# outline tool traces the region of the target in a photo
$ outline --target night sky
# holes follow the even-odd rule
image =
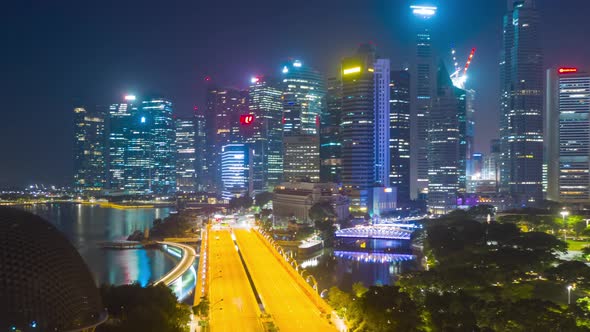
[[[281,61],[293,56],[329,75],[336,75],[341,58],[352,54],[360,43],[371,41],[377,45],[379,55],[392,59],[392,66],[400,68],[412,60],[414,35],[413,18],[409,10],[410,0],[384,0],[208,1],[121,0],[117,1],[25,1],[4,1],[0,15],[0,53],[2,106],[0,126],[0,186],[40,183],[51,184],[70,184],[72,174],[72,110],[75,105],[106,105],[118,101],[126,93],[144,94],[157,93],[172,99],[177,114],[189,114],[194,105],[203,106],[205,87],[203,77],[210,75],[218,84],[246,88],[250,75],[279,73]],[[435,20],[435,48],[448,59],[451,46],[457,49],[460,62],[464,61],[471,47],[478,47],[467,84],[477,91],[476,150],[487,152],[490,139],[497,137],[499,109],[499,63],[501,43],[502,17],[506,8],[506,0],[438,0],[439,11]],[[542,32],[546,67],[569,65],[590,68],[590,0],[537,0],[543,19]]]

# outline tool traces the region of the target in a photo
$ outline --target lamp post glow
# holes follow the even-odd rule
[[[571,291],[573,287],[572,285],[568,285],[567,287],[568,295],[568,305],[572,304],[571,303]]]
[[[562,217],[564,225],[564,241],[567,241],[566,235],[567,229],[567,225],[565,223],[566,219],[565,219],[569,214],[569,212],[564,210],[565,211],[561,211],[560,213]]]

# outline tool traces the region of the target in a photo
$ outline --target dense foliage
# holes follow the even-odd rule
[[[197,226],[194,222],[195,218],[188,214],[178,213],[180,214],[173,214],[165,218],[164,220],[160,219],[155,219],[152,226],[150,233],[150,237],[155,238],[178,237],[183,237],[192,232],[193,228]]]
[[[352,331],[578,331],[590,331],[590,267],[580,262],[560,261],[558,255],[566,251],[568,245],[554,236],[543,232],[525,232],[515,223],[478,222],[473,220],[474,214],[458,212],[426,224],[422,234],[415,234],[423,243],[427,269],[402,275],[395,286],[373,287],[365,292],[354,291],[350,295],[334,288],[330,290],[329,301],[347,321]],[[567,286],[571,287],[571,303],[569,306]],[[487,214],[485,208],[479,215]]]
[[[191,310],[188,306],[178,303],[175,296],[168,287],[162,285],[143,288],[138,284],[119,286],[102,286],[100,291],[104,304],[108,310],[109,320],[104,324],[98,327],[97,332],[132,332],[136,331],[149,332],[179,332],[188,331]]]

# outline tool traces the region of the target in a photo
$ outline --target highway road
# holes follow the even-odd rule
[[[315,331],[336,331],[336,328],[325,319],[320,316],[320,312],[310,298],[308,297],[266,246],[252,231],[243,229],[235,229],[235,235],[240,249],[266,310],[272,317],[275,324],[281,332],[296,331],[310,332]]]
[[[172,247],[176,247],[183,251],[182,257],[177,265],[170,271],[164,276],[153,284],[156,285],[162,283],[168,286],[185,273],[194,263],[196,256],[196,252],[194,248],[190,246],[179,243],[165,242],[157,242],[158,244],[171,246]]]
[[[262,331],[262,326],[259,320],[260,312],[251,287],[233,241],[229,230],[212,230],[209,235],[209,274],[210,327],[213,332],[220,331],[235,332]]]

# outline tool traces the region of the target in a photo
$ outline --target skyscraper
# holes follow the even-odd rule
[[[324,108],[324,112],[320,117],[320,157],[321,161],[320,172],[320,178],[321,182],[328,182],[341,183],[341,170],[342,164],[341,153],[342,149],[340,136],[341,132],[340,127],[342,107],[342,82],[337,78],[333,77],[327,79],[326,107]]]
[[[429,212],[435,215],[443,215],[455,209],[457,205],[457,193],[460,187],[459,182],[460,170],[460,133],[459,126],[460,100],[461,90],[453,86],[449,75],[443,63],[438,66],[437,81],[437,94],[433,101],[433,106],[429,113],[428,146],[429,183],[427,204]]]
[[[319,139],[319,135],[292,135],[283,137],[284,155],[284,181],[289,182],[319,182],[320,176]]]
[[[294,60],[284,64],[282,71],[283,109],[283,128],[285,136],[294,135],[319,135],[320,116],[323,110],[324,106],[325,87],[323,79],[320,73],[309,66],[305,65],[299,60]]]
[[[137,97],[133,95],[128,95],[124,97],[124,102],[110,105],[109,110],[108,133],[108,177],[108,188],[112,190],[124,190],[125,184],[125,175],[126,161],[129,131],[129,127],[131,120],[131,116],[132,112],[136,111],[137,107],[134,103]]]
[[[144,110],[141,106],[132,109],[127,124],[125,153],[124,180],[124,188],[128,193],[135,194],[149,194],[152,190],[153,159],[154,149],[153,141],[154,133],[152,130],[154,123],[154,116],[148,110]]]
[[[406,70],[400,70],[398,71],[391,71],[390,78],[390,122],[389,126],[390,130],[389,144],[390,152],[390,186],[397,188],[397,194],[398,206],[407,205],[410,201],[410,156],[411,152],[410,137],[410,73]]]
[[[196,140],[195,142],[196,134],[194,117],[185,118],[179,117],[175,119],[176,135],[176,188],[178,192],[196,192],[197,188],[196,183]]]
[[[90,112],[85,108],[79,107],[74,109],[74,186],[75,190],[85,192],[95,192],[104,189],[106,184],[106,157],[107,153],[106,148],[105,114],[98,111]]]
[[[389,178],[390,174],[390,105],[390,63],[389,59],[376,59],[374,65],[374,82],[375,86],[374,91],[374,154],[375,179],[375,183],[385,187],[389,187],[390,182]]]
[[[221,156],[221,175],[223,187],[222,193],[222,197],[228,200],[235,197],[242,197],[248,195],[251,191],[251,179],[250,172],[252,167],[251,162],[251,148],[246,144],[227,144],[222,147]]]
[[[432,19],[436,13],[437,8],[430,6],[416,5],[411,7],[413,14],[418,18],[418,31],[416,37],[416,57],[412,77],[416,79],[411,80],[412,86],[412,121],[415,125],[411,126],[412,149],[411,166],[411,197],[414,198],[427,194],[428,190],[428,169],[429,169],[427,156],[428,128],[428,114],[432,104],[432,99],[435,93],[435,83],[436,78],[434,57],[432,47],[432,29],[431,31]]]
[[[205,178],[208,172],[207,165],[207,160],[208,156],[207,151],[207,126],[206,128],[207,121],[204,113],[195,106],[193,119],[195,126],[195,153],[196,157],[195,162],[195,171],[197,191],[201,192],[206,190],[207,181]]]
[[[256,188],[256,190],[268,190],[272,191],[273,187],[279,184],[282,179],[283,173],[283,130],[282,121],[283,113],[282,92],[277,86],[278,84],[274,80],[263,77],[253,77],[248,92],[248,111],[241,115],[249,114],[253,116],[251,118],[243,117],[239,121],[246,132],[246,142],[251,144],[256,152],[262,159],[262,174],[256,177],[262,179],[262,188]]]
[[[320,144],[319,140],[320,128],[320,116],[324,111],[325,86],[322,77],[319,72],[297,60],[293,60],[285,64],[282,69],[283,111],[283,140],[284,162],[283,168],[285,181],[301,181],[318,182],[320,171]]]
[[[247,93],[233,89],[219,88],[214,86],[210,86],[207,91],[207,108],[205,112],[207,152],[205,169],[208,173],[203,177],[204,183],[203,183],[205,191],[221,192],[222,187],[221,174],[221,152],[223,146],[232,143],[238,143],[240,140],[235,136],[239,134],[239,119],[240,115],[248,113],[247,108]]]
[[[559,131],[557,135],[551,135],[551,139],[558,139],[559,155],[558,159],[559,163],[558,175],[559,183],[559,201],[566,203],[590,203],[590,73],[579,71],[575,68],[560,68],[554,72],[558,73],[557,82],[558,92],[557,107],[550,110],[552,120],[556,112],[559,118]],[[553,151],[549,150],[550,156],[554,157]]]
[[[172,115],[173,110],[171,101],[163,98],[151,98],[142,101],[141,110],[144,114],[149,114],[153,122],[150,129],[151,133],[151,161],[152,165],[151,170],[151,191],[157,194],[170,194],[175,192],[176,188],[176,164],[175,159],[176,155],[175,140],[175,126]]]
[[[542,92],[543,86],[543,59],[540,43],[539,29],[540,19],[534,0],[510,1],[509,10],[504,19],[503,51],[501,65],[501,120],[500,127],[502,156],[501,167],[501,189],[510,194],[518,205],[533,203],[542,198],[543,150],[543,116],[542,112],[543,102]]]
[[[355,56],[347,58],[342,61],[342,114],[341,118],[342,162],[342,182],[344,187],[349,193],[351,200],[351,209],[368,213],[370,189],[375,181],[374,169],[374,109],[375,87],[374,74],[375,50],[372,45],[365,44],[360,47]]]

